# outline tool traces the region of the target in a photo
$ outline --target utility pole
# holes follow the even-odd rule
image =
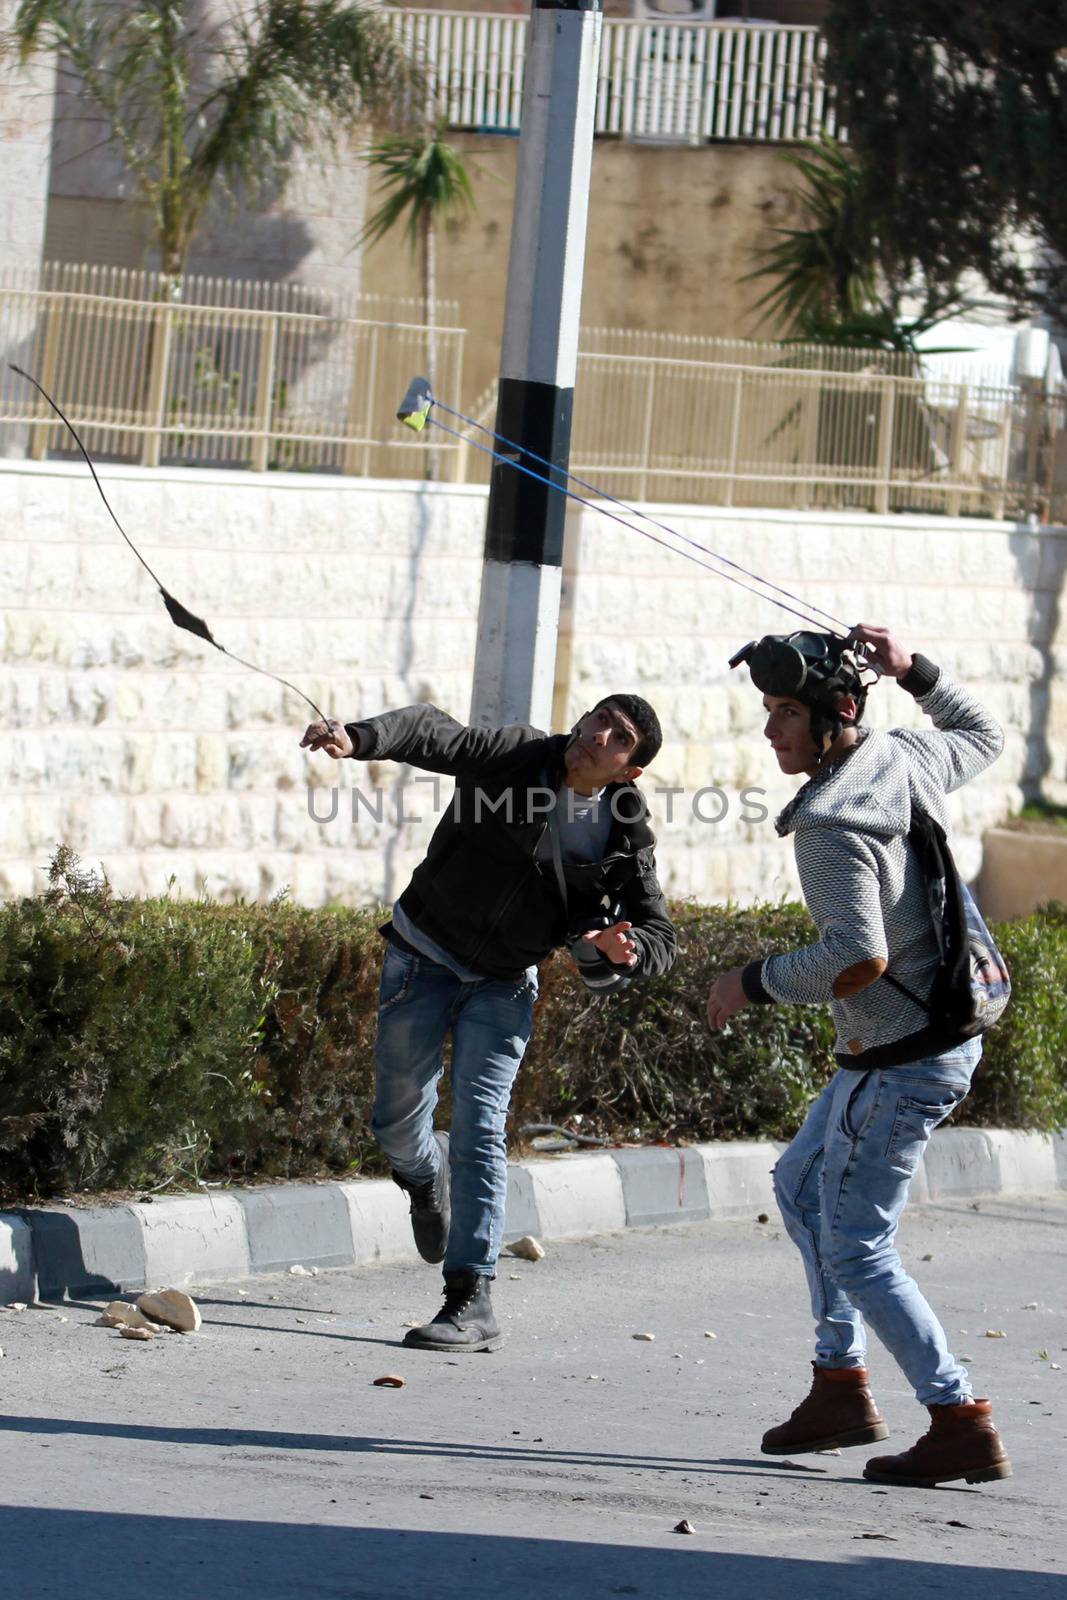
[[[496,431],[519,447],[515,452],[498,443],[497,448],[561,485],[568,469],[592,151],[597,71],[601,26],[601,0],[532,0],[496,422]],[[560,595],[566,501],[560,490],[537,482],[513,466],[494,459],[490,483],[471,719],[482,726],[528,721],[546,729],[550,726]],[[551,469],[523,452],[532,452],[553,464]]]

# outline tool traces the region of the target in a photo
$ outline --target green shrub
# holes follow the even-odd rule
[[[230,1173],[266,1177],[287,1177],[326,1172],[334,1174],[383,1169],[368,1130],[373,1096],[373,1053],[382,941],[376,932],[383,919],[381,908],[312,910],[278,902],[268,907],[242,907],[243,918],[273,975],[256,1069],[260,1091],[255,1113],[216,1153]]]
[[[558,953],[542,967],[540,1000],[534,1035],[515,1089],[516,1122],[559,1120],[561,1115],[580,1113],[594,1129],[624,1137],[693,1139],[789,1136],[801,1122],[805,1106],[831,1074],[833,1032],[828,1013],[819,1007],[753,1007],[738,1014],[724,1033],[710,1035],[704,1018],[708,991],[715,975],[731,967],[811,941],[815,931],[805,911],[796,905],[701,906],[685,903],[673,908],[680,935],[680,959],[669,974],[653,983],[637,983],[609,1001],[591,999],[566,958]]]
[[[241,1180],[384,1170],[369,1135],[381,909],[304,909],[279,900],[267,906],[118,898],[62,850],[52,865],[50,889],[40,897],[0,906],[0,1195],[10,1199],[75,1190],[157,1188],[213,1176]],[[819,1007],[759,1007],[740,1012],[725,1033],[709,1036],[704,1019],[707,991],[717,972],[811,940],[815,933],[805,911],[796,905],[701,907],[687,903],[675,907],[683,957],[668,976],[601,1001],[592,999],[560,953],[543,964],[534,1036],[516,1086],[512,1125],[582,1117],[582,1127],[619,1139],[788,1138],[833,1068],[830,1013]],[[1014,974],[1015,998],[1002,1024],[991,1035],[961,1121],[1049,1129],[1067,1124],[1067,907],[1054,906],[995,930]]]
[[[375,915],[370,910],[309,910],[278,901],[266,906],[157,899],[119,899],[63,849],[53,863],[46,895],[0,907],[0,1194],[60,1193],[67,1189],[155,1188],[212,1174],[267,1177],[358,1169],[367,1150],[378,951]]]
[[[82,871],[68,851],[60,851],[51,869],[51,888],[43,896],[0,907],[0,1182],[5,1190],[27,1192],[161,1183],[181,1173],[196,1175],[209,1160],[217,1132],[245,1122],[267,1001],[272,991],[272,962],[263,961],[239,915],[216,914],[206,919],[198,905],[168,900],[115,900],[107,886]]]

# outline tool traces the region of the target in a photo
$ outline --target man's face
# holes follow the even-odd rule
[[[575,726],[564,756],[568,776],[574,784],[589,792],[600,789],[613,782],[630,781],[640,774],[641,768],[632,764],[632,753],[640,742],[640,732],[623,712],[609,700],[583,716]]]
[[[764,695],[763,703],[767,718],[763,732],[771,744],[782,772],[790,776],[809,772],[817,760],[817,753],[811,734],[811,709],[791,697]]]

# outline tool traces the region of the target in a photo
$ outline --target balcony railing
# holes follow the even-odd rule
[[[835,130],[834,110],[819,70],[825,46],[816,28],[701,23],[608,20],[603,23],[595,121],[596,134],[697,145],[710,140],[797,141]],[[449,126],[504,133],[519,132],[528,21],[526,17],[443,11],[399,10],[390,14],[393,27],[426,67]]]

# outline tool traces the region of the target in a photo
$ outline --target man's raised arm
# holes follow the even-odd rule
[[[942,669],[923,655],[906,653],[899,647],[886,630],[863,625],[853,630],[852,637],[871,646],[873,662],[888,676],[895,677],[900,686],[913,695],[923,712],[932,720],[935,730],[893,729],[891,735],[918,756],[944,791],[950,793],[983,772],[1003,752],[1004,736],[1000,724],[974,696],[943,673]]]

